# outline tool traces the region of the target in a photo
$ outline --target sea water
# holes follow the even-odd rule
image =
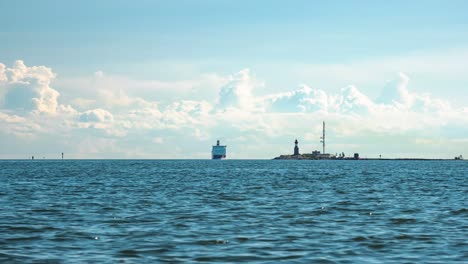
[[[200,160],[26,160],[22,161],[0,161],[0,263],[127,263],[158,262],[181,263],[191,262],[348,263],[402,263],[406,262],[451,263],[468,261],[468,161],[364,161],[338,160],[334,161]]]

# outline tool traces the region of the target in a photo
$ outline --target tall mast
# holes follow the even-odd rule
[[[321,138],[321,142],[323,145],[323,152],[325,155],[325,123],[323,120],[323,134]]]

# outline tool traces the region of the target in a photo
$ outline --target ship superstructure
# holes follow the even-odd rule
[[[222,159],[226,158],[226,145],[220,145],[220,141],[218,140],[217,139],[217,144],[213,146],[212,147],[212,159]]]

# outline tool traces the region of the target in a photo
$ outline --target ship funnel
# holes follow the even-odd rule
[[[217,141],[217,146],[221,145],[220,144],[220,141],[218,139]]]

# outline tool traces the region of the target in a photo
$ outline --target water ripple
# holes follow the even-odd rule
[[[468,257],[468,213],[466,176],[468,172],[468,162],[366,161],[227,161],[216,162],[208,160],[175,161],[130,160],[42,161],[0,161],[0,263],[127,263],[158,262],[181,263],[193,262],[324,263],[390,263],[413,262],[463,263]]]

